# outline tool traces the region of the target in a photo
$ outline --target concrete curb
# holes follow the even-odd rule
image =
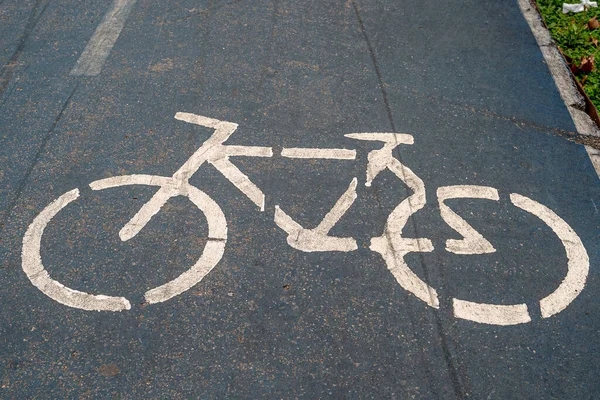
[[[519,6],[536,40],[560,94],[570,114],[578,133],[582,135],[588,135],[600,137],[600,131],[597,126],[591,118],[585,111],[585,100],[579,92],[575,82],[574,82],[562,55],[551,37],[549,32],[544,25],[542,19],[535,6],[530,0],[518,0]],[[600,179],[600,151],[589,146],[585,146],[586,150]]]

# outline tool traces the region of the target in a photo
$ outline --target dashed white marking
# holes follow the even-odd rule
[[[531,318],[528,311],[526,304],[508,305],[501,305],[471,302],[457,299],[453,299],[453,308],[455,317],[481,323],[497,325],[513,325],[531,322]]]
[[[277,206],[275,208],[274,222],[288,234],[287,241],[290,246],[296,249],[307,252],[326,251],[338,251],[347,252],[355,250],[358,248],[356,241],[352,238],[345,238],[328,236],[328,233],[350,207],[357,197],[356,192],[357,180],[355,177],[348,188],[322,220],[317,227],[310,229],[306,229],[296,222]]]
[[[111,9],[106,13],[103,19],[88,42],[84,50],[81,54],[72,70],[70,71],[70,75],[79,76],[94,76],[99,75],[104,64],[121,32],[128,17],[137,0],[115,0],[112,5]]]
[[[337,149],[315,148],[284,148],[281,153],[282,157],[290,158],[309,159],[329,159],[352,160],[356,159],[356,151],[347,149]]]
[[[579,237],[571,227],[562,219],[551,210],[545,206],[533,200],[518,194],[511,194],[510,199],[514,205],[538,217],[551,228],[561,241],[565,248],[568,261],[568,269],[567,274],[556,290],[551,294],[540,300],[541,313],[543,318],[547,318],[565,309],[579,294],[584,289],[589,269],[589,258],[584,246]]]
[[[464,185],[438,187],[437,194],[441,216],[448,225],[462,235],[464,239],[459,240],[453,239],[446,240],[446,250],[456,254],[483,254],[492,253],[496,251],[492,244],[488,241],[468,223],[445,204],[444,201],[448,199],[463,198],[475,198],[499,201],[498,191],[494,188],[482,186]]]

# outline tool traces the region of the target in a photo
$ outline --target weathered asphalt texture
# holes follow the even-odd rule
[[[555,133],[575,130],[516,1],[451,0],[442,2],[365,0],[333,1],[137,1],[99,77],[73,77],[68,75],[111,2],[68,0],[0,1],[1,110],[0,115],[0,398],[458,398],[491,399],[524,398],[590,399],[599,397],[600,265],[600,182],[583,147]],[[211,167],[203,167],[191,181],[220,203],[229,223],[229,238],[224,258],[202,282],[184,294],[160,305],[142,305],[143,292],[178,275],[201,254],[207,232],[204,217],[184,199],[173,199],[133,241],[121,243],[116,233],[153,193],[151,188],[134,186],[91,193],[86,184],[103,177],[134,173],[171,175],[211,133],[173,119],[177,111],[192,112],[241,124],[228,143],[282,147],[357,147],[358,162],[269,159],[239,159],[234,161],[268,196],[264,214]],[[366,155],[373,145],[343,138],[347,132],[412,132],[416,144],[400,147],[399,156],[427,185],[428,204],[406,229],[406,236],[431,238],[436,249],[432,254],[407,256],[409,265],[439,291],[443,306],[438,312],[400,288],[379,256],[368,249],[369,238],[380,235],[388,213],[411,192],[387,171],[368,190],[364,187]],[[82,196],[54,219],[44,234],[42,257],[52,277],[76,289],[133,298],[133,310],[119,313],[81,311],[58,304],[33,287],[21,269],[21,240],[32,219],[50,202],[72,188],[81,188]],[[566,273],[566,256],[556,236],[536,218],[512,206],[506,197],[515,191],[550,207],[576,230],[591,256],[587,288],[565,311],[542,320],[535,302],[555,289]],[[358,237],[360,250],[350,253],[305,253],[292,249],[272,220],[276,203],[304,226],[314,227],[356,175],[359,179],[359,198],[331,234]],[[457,256],[444,251],[445,239],[460,237],[441,220],[434,189],[455,183],[498,187],[502,201],[456,200],[447,203],[495,245],[497,253],[479,256]],[[446,301],[453,296],[480,302],[528,303],[534,322],[505,328],[454,319]]]

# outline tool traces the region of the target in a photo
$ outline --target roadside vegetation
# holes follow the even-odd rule
[[[600,110],[600,63],[600,44],[600,8],[586,8],[584,12],[563,14],[562,9],[563,0],[537,0],[538,7],[550,32],[563,54],[573,73],[596,108]],[[566,3],[579,3],[579,1],[567,0]]]

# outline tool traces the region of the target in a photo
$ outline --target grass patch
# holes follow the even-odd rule
[[[600,109],[600,29],[594,18],[600,21],[600,8],[590,8],[584,12],[563,14],[562,9],[563,0],[536,0],[538,7],[553,38],[563,53],[572,71],[583,87],[586,93],[596,108]],[[577,1],[565,1],[569,3],[580,3]]]

